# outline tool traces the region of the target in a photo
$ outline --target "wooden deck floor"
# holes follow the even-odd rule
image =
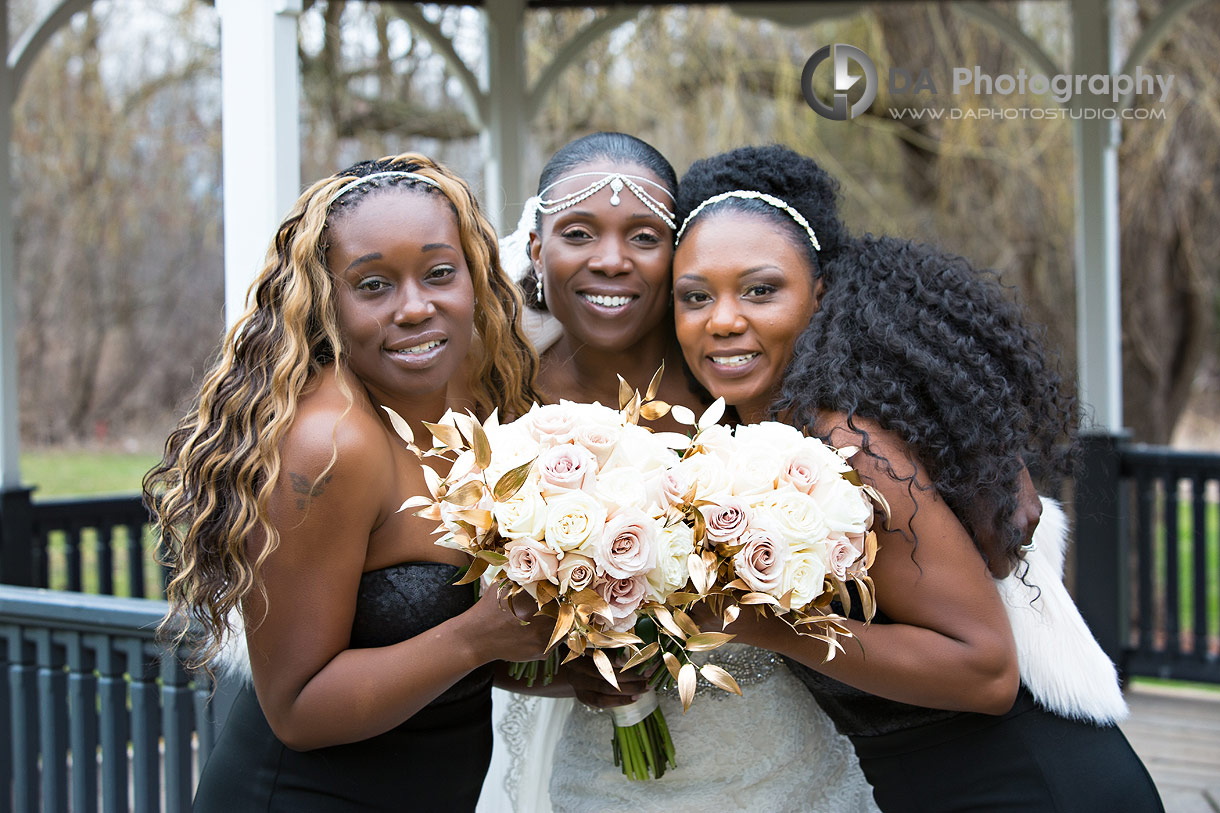
[[[1128,687],[1127,698],[1132,714],[1121,727],[1136,751],[1144,761],[1158,787],[1168,813],[1220,813],[1220,692],[1198,689],[1161,687],[1136,682]]]

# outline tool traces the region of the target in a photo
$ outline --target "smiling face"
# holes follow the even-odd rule
[[[538,233],[531,233],[530,254],[543,282],[547,307],[575,342],[601,350],[618,351],[628,349],[659,326],[668,315],[673,231],[626,187],[618,195],[618,206],[611,203],[614,194],[608,186],[572,206],[542,217]],[[656,175],[639,165],[599,161],[574,167],[564,175],[588,172],[620,172],[662,183]],[[548,192],[548,198],[557,199],[587,187],[597,177],[584,176],[561,182]],[[655,185],[640,183],[651,195],[672,208],[672,201]]]
[[[694,375],[711,394],[736,407],[743,421],[762,421],[781,383],[796,341],[816,309],[823,283],[814,281],[809,257],[776,223],[758,215],[729,211],[700,215],[684,235],[674,255],[675,329],[685,358]]]
[[[374,192],[332,224],[326,260],[335,282],[338,323],[344,339],[348,365],[381,404],[442,391],[467,355],[473,332],[474,302],[473,283],[462,248],[455,214],[444,196],[407,188],[391,188]]]

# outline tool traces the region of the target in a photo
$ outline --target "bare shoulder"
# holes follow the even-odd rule
[[[300,398],[297,413],[281,445],[282,470],[293,478],[313,479],[326,476],[329,481],[339,477],[359,475],[360,479],[368,479],[390,471],[394,464],[385,429],[363,389],[349,377],[334,374],[330,367],[320,374]]]

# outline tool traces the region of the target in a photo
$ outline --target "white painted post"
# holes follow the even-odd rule
[[[17,332],[17,284],[12,217],[11,156],[12,107],[14,95],[13,73],[6,57],[0,66],[0,493],[21,486],[20,461]],[[0,55],[6,56],[9,41],[9,9],[7,0],[0,0],[0,42],[5,46]]]
[[[515,225],[524,202],[530,193],[522,173],[522,158],[525,149],[527,94],[526,86],[524,33],[526,0],[498,0],[484,5],[486,54],[483,79],[488,108],[482,140],[485,157],[485,187],[483,201],[488,216],[499,234]]]
[[[1093,430],[1113,434],[1123,430],[1122,395],[1118,161],[1119,123],[1098,118],[1074,121],[1074,142],[1076,169],[1075,233],[1079,399],[1086,409],[1086,422],[1091,412]],[[1114,48],[1114,23],[1109,0],[1073,0],[1073,71],[1077,74],[1111,74],[1119,71]],[[1095,107],[1103,102],[1086,98],[1073,102]]]
[[[221,23],[222,119],[224,211],[225,303],[226,324],[232,326],[244,311],[248,288],[257,274],[277,226],[300,192],[299,78],[297,24],[302,8],[302,0],[216,0]]]

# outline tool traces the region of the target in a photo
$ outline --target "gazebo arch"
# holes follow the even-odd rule
[[[271,232],[300,189],[298,25],[303,0],[215,0],[221,23],[224,187],[232,193],[224,195],[226,317],[230,324],[237,318]],[[467,94],[469,115],[483,130],[487,210],[501,222],[528,194],[517,160],[525,144],[526,125],[561,72],[594,40],[633,18],[642,6],[667,4],[648,0],[494,0],[463,3],[483,9],[487,57],[481,77],[463,63],[452,44],[413,1],[399,4],[416,33],[429,40],[449,64]],[[1113,434],[1122,430],[1119,295],[1117,149],[1120,136],[1118,122],[1101,119],[1075,121],[1076,183],[1076,276],[1080,397],[1094,409],[1097,430]],[[20,519],[30,493],[22,484],[20,462],[15,252],[13,244],[11,160],[0,161],[0,534],[10,548],[16,538],[3,530]],[[1093,74],[1127,71],[1161,42],[1176,19],[1204,0],[1174,0],[1147,25],[1123,65],[1116,54],[1111,0],[1072,0],[1073,72]],[[13,104],[29,68],[51,36],[93,0],[59,0],[28,30],[20,34],[0,69],[0,149],[10,152]],[[604,13],[565,44],[531,87],[525,77],[524,25],[527,13],[566,7],[605,8]],[[766,17],[784,24],[803,24],[853,11],[855,3],[811,0],[774,0],[770,2],[729,4],[737,14]],[[954,9],[990,27],[1044,71],[1055,64],[1016,24],[979,2],[958,2]],[[0,42],[10,42],[8,0],[0,0]],[[7,550],[0,550],[0,575],[4,573]]]

